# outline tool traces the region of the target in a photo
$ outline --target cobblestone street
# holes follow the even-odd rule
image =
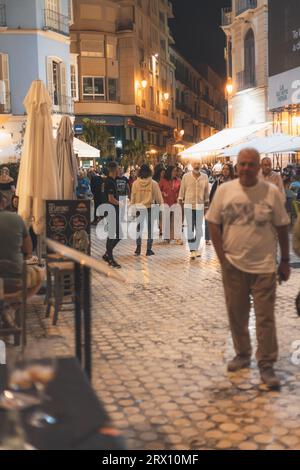
[[[154,244],[155,257],[147,258],[143,255],[138,259],[133,256],[134,242],[122,241],[116,251],[116,258],[123,266],[122,273],[128,281],[122,284],[93,274],[93,386],[117,428],[122,431],[129,449],[300,449],[300,367],[291,363],[292,343],[300,338],[299,319],[296,314],[294,303],[300,284],[300,271],[295,269],[290,281],[278,289],[277,321],[280,350],[280,359],[276,367],[283,384],[280,392],[269,392],[261,383],[254,358],[251,369],[237,374],[227,374],[226,363],[233,353],[224,301],[219,264],[211,247],[204,248],[202,259],[190,261],[186,246]],[[52,326],[51,319],[45,319],[45,308],[38,297],[31,308],[28,324],[29,344],[39,345],[45,355],[72,355],[74,350],[73,312],[61,312],[57,327]],[[93,255],[100,260],[104,250],[104,243],[97,241],[93,233]],[[252,317],[252,338],[255,343],[255,325]]]

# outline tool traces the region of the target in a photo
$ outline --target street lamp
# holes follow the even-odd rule
[[[231,76],[230,78],[229,76],[227,82],[226,87],[226,91],[228,96],[231,96],[233,92],[233,84]]]
[[[144,79],[141,81],[141,85],[143,89],[147,88],[148,83],[146,79]]]

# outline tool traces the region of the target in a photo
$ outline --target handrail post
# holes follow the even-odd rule
[[[92,376],[92,349],[91,342],[92,344],[91,331],[91,306],[90,283],[91,278],[90,273],[90,268],[84,266],[83,271],[83,303],[84,325],[84,352],[85,356],[84,360],[85,366],[85,370],[90,380]]]
[[[76,356],[80,364],[82,365],[82,349],[81,338],[82,334],[81,319],[81,302],[82,298],[81,279],[81,269],[80,264],[76,263],[75,264],[74,282],[75,286],[75,344]]]

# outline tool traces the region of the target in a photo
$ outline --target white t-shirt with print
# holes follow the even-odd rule
[[[277,238],[275,227],[288,225],[290,221],[280,192],[277,187],[272,184],[260,180],[254,187],[243,187],[238,179],[224,184],[218,188],[206,217],[209,222],[222,226],[223,246],[225,255],[229,262],[241,271],[252,273],[274,273],[276,269]]]

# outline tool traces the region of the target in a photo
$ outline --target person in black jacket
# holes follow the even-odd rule
[[[94,220],[93,224],[96,225],[98,224],[97,211],[98,207],[102,204],[102,195],[103,193],[102,186],[104,183],[103,179],[98,173],[94,172],[93,172],[91,176],[91,191],[93,195],[94,199]]]
[[[235,179],[234,171],[233,166],[229,163],[225,163],[222,168],[222,171],[220,176],[216,179],[211,188],[209,199],[211,204],[212,201],[214,197],[219,186],[224,183]],[[207,245],[211,245],[209,230],[207,221],[205,221],[205,235],[206,243]]]

